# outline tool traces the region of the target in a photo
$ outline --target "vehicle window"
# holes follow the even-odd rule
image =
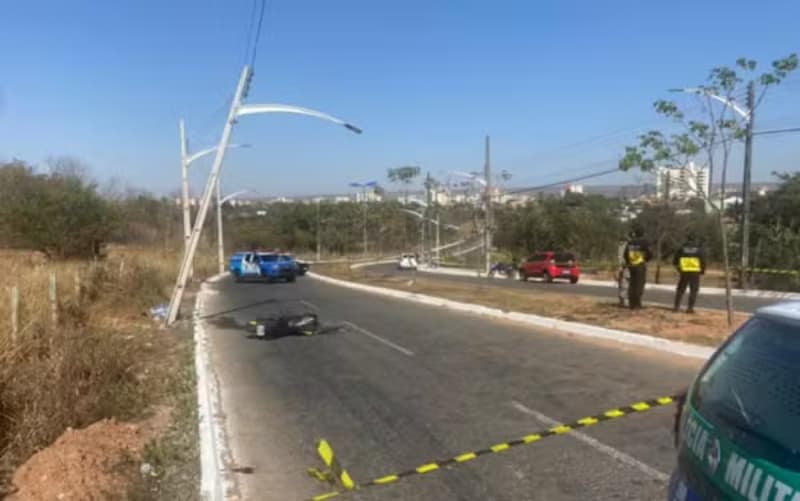
[[[529,260],[537,262],[545,260],[547,256],[543,253],[538,253],[540,254],[536,254]]]
[[[750,320],[722,350],[698,379],[691,402],[699,412],[717,426],[730,432],[737,442],[752,453],[785,467],[800,468],[800,435],[797,431],[797,424],[800,420],[800,338],[800,327],[775,320],[761,317]]]
[[[557,253],[559,254],[555,254],[554,258],[556,262],[561,263],[565,263],[569,261],[574,261],[576,260],[574,254],[570,253]]]
[[[284,262],[287,261],[291,261],[292,259],[290,256],[286,255],[281,255],[279,258],[279,260]]]
[[[260,260],[263,262],[274,262],[278,261],[278,256],[274,254],[266,254],[260,256]]]

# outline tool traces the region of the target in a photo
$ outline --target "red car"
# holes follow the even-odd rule
[[[520,280],[525,281],[530,277],[536,277],[543,278],[547,283],[551,282],[555,279],[567,279],[573,284],[578,282],[580,274],[580,270],[577,263],[577,259],[575,255],[567,252],[559,253],[549,251],[538,253],[528,258],[520,265],[519,272]]]

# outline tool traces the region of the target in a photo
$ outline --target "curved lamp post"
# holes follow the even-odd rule
[[[422,213],[408,209],[399,209],[403,212],[407,213],[416,217],[422,221],[427,221],[435,225],[436,229],[435,240],[435,258],[437,265],[440,260],[440,251],[443,246],[440,245],[440,231],[441,225],[438,212],[435,219],[425,217]],[[448,229],[459,230],[457,226],[450,224],[445,224],[444,227]],[[422,205],[426,206],[428,205],[423,203]]]
[[[355,126],[338,118],[316,110],[291,105],[277,104],[241,104],[248,94],[253,74],[252,68],[246,64],[241,73],[222,134],[211,171],[209,175],[200,207],[176,281],[170,302],[166,323],[171,325],[176,320],[191,267],[210,202],[212,193],[218,181],[225,155],[233,130],[238,118],[247,115],[269,113],[287,113],[303,115],[327,121],[344,127],[354,133],[361,134],[362,130]]]
[[[192,154],[188,154],[188,142],[186,137],[184,120],[180,119],[179,124],[181,147],[181,163],[182,197],[183,222],[184,234],[184,251],[188,248],[189,241],[191,236],[191,215],[189,197],[189,187],[188,170],[192,163],[217,151],[217,146],[207,148],[196,152]],[[227,149],[244,148],[249,148],[250,144],[228,144]],[[219,190],[217,190],[217,202],[219,206]]]
[[[363,253],[366,257],[368,250],[367,227],[367,201],[366,192],[367,188],[373,188],[378,186],[377,181],[370,181],[366,182],[352,182],[347,185],[356,188],[361,188],[362,192],[363,216]]]
[[[714,93],[709,88],[699,87],[694,87],[678,89],[670,89],[670,92],[678,92],[702,95],[719,102],[729,108],[743,119],[746,125],[745,134],[745,149],[742,188],[742,205],[743,213],[741,221],[741,264],[739,272],[740,285],[743,289],[747,289],[747,270],[749,266],[749,246],[750,204],[753,124],[754,86],[752,81],[748,87],[748,109],[743,108],[732,100]],[[713,180],[709,179],[709,191]],[[710,179],[713,173],[709,173]]]

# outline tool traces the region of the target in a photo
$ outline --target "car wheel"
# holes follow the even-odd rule
[[[235,282],[237,283],[241,283],[242,281],[242,280],[241,276],[237,273],[236,275],[235,273]]]
[[[523,270],[519,270],[519,280],[525,282],[528,280],[528,276],[527,275]]]
[[[579,283],[578,282],[578,277],[571,277],[570,279],[570,283],[573,284]]]
[[[296,277],[295,276],[294,274],[287,276],[286,280],[290,283],[295,282]]]
[[[545,271],[543,275],[544,281],[547,283],[551,283],[553,282],[553,278],[550,274],[549,272]]]

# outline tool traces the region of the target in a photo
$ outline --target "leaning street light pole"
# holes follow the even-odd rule
[[[218,182],[223,162],[230,140],[234,125],[241,116],[264,113],[290,113],[304,115],[328,121],[343,126],[352,132],[360,134],[361,129],[330,115],[311,109],[288,105],[278,104],[244,105],[243,101],[247,95],[253,75],[253,71],[249,65],[245,65],[241,73],[231,105],[216,152],[214,162],[205,187],[200,207],[190,237],[189,244],[184,254],[170,301],[166,324],[173,324],[177,318],[189,274],[213,193]]]
[[[188,247],[192,228],[189,194],[189,182],[188,171],[192,163],[217,151],[217,147],[210,147],[196,152],[190,155],[188,152],[188,141],[186,137],[184,119],[179,120],[179,127],[181,147],[181,163],[182,197],[183,222],[184,234],[184,253]],[[245,144],[229,144],[227,149],[240,148],[246,148],[251,145]],[[219,206],[219,198],[217,195],[217,202]]]
[[[752,81],[748,83],[746,108],[743,108],[731,99],[715,94],[706,88],[698,87],[679,89],[670,89],[671,92],[681,92],[702,95],[721,103],[740,116],[745,122],[745,149],[742,188],[742,216],[740,229],[741,233],[741,258],[739,280],[742,289],[748,289],[747,271],[749,267],[749,246],[751,191],[752,152],[755,99],[755,85]],[[709,179],[710,186],[714,180]]]

